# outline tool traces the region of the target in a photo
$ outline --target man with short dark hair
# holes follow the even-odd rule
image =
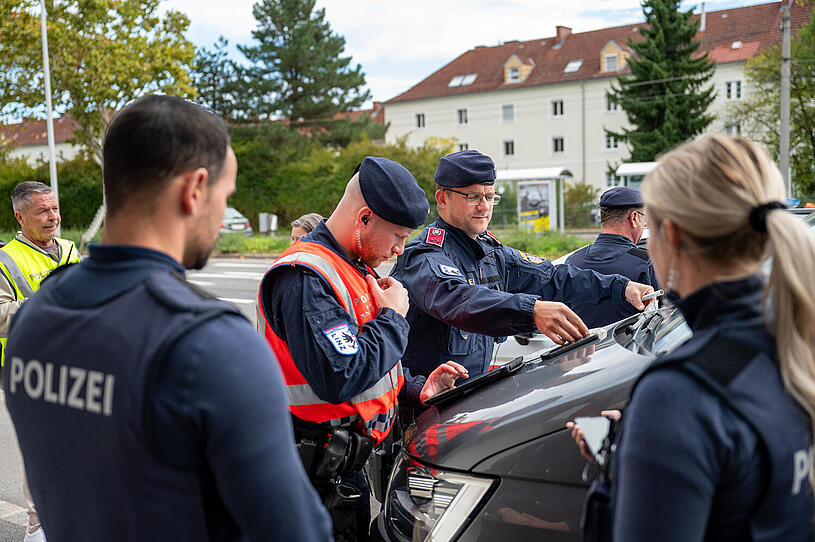
[[[642,237],[646,224],[646,217],[643,201],[639,191],[631,187],[621,186],[612,188],[603,193],[599,201],[602,231],[593,243],[576,251],[566,259],[566,263],[605,274],[620,274],[634,281],[659,288],[658,281],[647,251],[636,246]],[[604,302],[570,304],[572,310],[581,317],[588,327],[599,327],[618,321],[637,312],[635,308],[629,304],[618,300],[610,300]]]
[[[644,310],[642,295],[651,291],[652,287],[636,283],[618,275],[607,276],[569,266],[554,266],[547,260],[503,245],[488,229],[494,204],[501,200],[494,187],[496,176],[493,160],[474,149],[451,154],[441,158],[434,177],[438,187],[435,195],[438,206],[439,218],[410,243],[397,261],[392,276],[404,284],[410,295],[410,310],[407,318],[410,325],[409,345],[403,359],[404,365],[417,375],[426,375],[441,361],[452,360],[464,366],[472,377],[489,371],[494,341],[509,335],[539,330],[558,344],[576,341],[588,333],[587,326],[563,303],[618,299]]]
[[[176,97],[150,96],[130,104],[114,117],[105,138],[103,178],[108,210],[102,241],[82,263],[53,274],[19,311],[12,324],[3,379],[7,405],[16,429],[35,502],[41,507],[43,528],[53,540],[120,541],[330,540],[330,520],[306,476],[296,452],[279,369],[266,344],[235,307],[195,288],[184,279],[185,268],[202,268],[215,243],[228,198],[234,191],[237,165],[224,121],[199,106]]]

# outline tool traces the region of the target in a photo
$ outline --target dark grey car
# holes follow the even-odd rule
[[[578,416],[597,416],[602,409],[623,407],[636,378],[658,353],[670,351],[688,338],[691,333],[680,313],[670,307],[633,316],[603,329],[593,342],[571,351],[558,350],[526,356],[520,369],[475,389],[463,396],[427,409],[408,430],[389,483],[384,510],[373,524],[374,537],[393,542],[462,540],[573,541],[582,539],[579,525],[586,489],[598,472],[581,457],[564,424]]]

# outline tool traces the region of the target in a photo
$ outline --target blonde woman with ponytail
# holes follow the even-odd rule
[[[784,208],[785,190],[780,173],[764,149],[747,139],[714,135],[683,145],[663,157],[655,170],[646,178],[642,190],[651,230],[648,246],[658,279],[672,293],[694,336],[671,353],[655,361],[636,384],[625,412],[612,464],[613,540],[621,542],[642,541],[762,540],[815,541],[813,489],[813,421],[815,417],[815,236]],[[761,270],[766,258],[773,258],[769,278]],[[587,532],[597,531],[597,525],[588,525]]]

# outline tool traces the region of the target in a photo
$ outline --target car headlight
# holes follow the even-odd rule
[[[385,516],[388,529],[397,539],[414,542],[432,541],[445,542],[452,540],[469,523],[492,486],[496,483],[495,479],[462,474],[428,467],[402,453],[393,469],[386,500]]]

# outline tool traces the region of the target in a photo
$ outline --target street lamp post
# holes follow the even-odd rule
[[[40,0],[41,8],[41,29],[45,93],[47,113],[47,130],[49,153],[49,158],[50,178],[51,188],[58,203],[59,201],[54,132],[49,60],[46,23],[46,9],[44,0]],[[61,235],[60,226],[57,226],[57,235]]]

